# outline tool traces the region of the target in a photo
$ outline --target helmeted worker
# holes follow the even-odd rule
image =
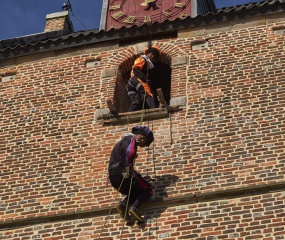
[[[130,222],[130,215],[134,217],[139,222],[143,221],[139,208],[141,204],[148,200],[152,196],[152,192],[153,186],[144,180],[144,179],[139,173],[134,170],[134,161],[137,156],[137,146],[142,147],[148,146],[152,143],[154,139],[152,131],[148,127],[142,126],[137,126],[132,128],[132,132],[124,135],[124,136],[114,147],[111,153],[108,169],[109,175],[109,179],[111,184],[115,189],[121,193],[126,196],[123,201],[120,201],[116,206],[116,208],[119,213],[121,217]]]
[[[144,51],[144,55],[142,55],[136,59],[132,67],[131,76],[126,86],[127,92],[131,102],[131,104],[128,111],[133,111],[142,110],[144,103],[144,108],[149,109],[158,107],[155,100],[152,92],[151,91],[151,85],[150,87],[151,82],[148,78],[148,71],[154,67],[154,62],[157,61],[160,55],[160,50],[156,47],[150,47]]]

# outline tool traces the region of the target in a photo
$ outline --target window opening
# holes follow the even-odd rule
[[[159,105],[157,98],[157,94],[156,90],[160,88],[162,89],[166,103],[169,104],[171,95],[171,74],[172,70],[170,66],[171,66],[171,57],[168,55],[162,52],[158,61],[154,63],[154,68],[149,70],[149,75],[148,77],[151,81],[151,89],[155,99]],[[118,75],[116,81],[116,83],[113,100],[114,106],[118,113],[128,112],[128,109],[130,105],[130,101],[127,93],[126,86],[130,77],[130,75],[134,61],[141,55],[133,55],[133,56],[124,61],[118,68]]]

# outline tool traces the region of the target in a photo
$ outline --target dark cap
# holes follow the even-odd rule
[[[147,140],[146,141],[145,145],[148,146],[153,142],[154,138],[152,131],[147,127],[145,126],[137,126],[132,128],[132,133],[135,134],[141,134],[145,136]]]

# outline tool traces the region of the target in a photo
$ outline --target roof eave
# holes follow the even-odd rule
[[[182,20],[180,18],[173,21],[167,21],[160,23],[153,23],[151,26],[146,24],[139,27],[137,27],[114,29],[107,31],[99,30],[89,31],[85,31],[78,33],[74,33],[56,38],[48,39],[44,41],[39,41],[35,43],[31,43],[24,45],[19,45],[13,48],[7,48],[1,51],[0,60],[41,53],[85,45],[97,43],[101,43],[111,41],[116,41],[123,42],[127,39],[136,38],[140,37],[144,38],[147,33],[154,34],[157,36],[164,35],[168,33],[172,33],[182,29],[199,27],[209,25],[254,17],[257,16],[266,15],[285,11],[285,4],[280,4],[280,1],[276,1],[272,4],[263,5],[259,7],[246,8],[241,11],[220,11],[214,14],[212,13],[203,16],[199,15],[194,18],[188,17]]]

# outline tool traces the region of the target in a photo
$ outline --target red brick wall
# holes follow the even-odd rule
[[[140,150],[136,166],[141,173],[156,178],[154,200],[157,205],[146,204],[145,211],[148,222],[143,228],[137,226],[125,227],[123,234],[127,239],[154,239],[158,236],[164,239],[284,239],[284,182],[285,84],[283,79],[285,62],[284,53],[284,35],[274,35],[273,24],[267,24],[214,32],[192,37],[191,31],[182,33],[177,39],[156,41],[162,50],[172,58],[172,99],[185,96],[188,102],[179,111],[171,114],[171,118],[161,119],[143,123],[153,129],[155,136],[155,144],[148,151]],[[93,118],[97,109],[106,108],[106,100],[113,98],[116,76],[103,77],[102,73],[107,69],[119,68],[120,63],[136,54],[133,47],[108,48],[94,46],[86,50],[80,49],[41,55],[36,59],[18,59],[15,64],[0,68],[1,83],[0,124],[1,141],[0,162],[1,175],[0,182],[0,227],[0,239],[94,239],[98,237],[116,193],[111,187],[105,185],[107,164],[111,149],[118,140],[136,124],[127,124],[116,126],[104,126]],[[112,212],[105,228],[104,239],[119,239],[123,222]],[[192,43],[202,39],[209,45],[196,51]],[[87,68],[86,63],[99,58],[98,65]],[[187,57],[187,63],[180,64],[174,61],[182,57]],[[278,26],[285,26],[285,22],[279,21]]]
[[[15,231],[4,231],[1,239],[44,239],[48,240],[61,239],[98,239],[101,233],[101,239],[119,239],[121,232],[124,239],[137,239],[141,240],[148,239],[228,239],[283,239],[285,234],[284,225],[284,206],[282,206],[282,201],[284,204],[284,193],[271,193],[273,194],[259,195],[252,197],[247,197],[200,203],[201,204],[185,204],[178,206],[166,207],[155,210],[150,210],[145,212],[145,217],[148,221],[147,225],[136,225],[124,226],[124,222],[115,215],[110,215],[102,234],[101,231],[105,221],[104,217],[88,217],[80,219],[72,219],[53,223],[37,224],[26,226]]]

